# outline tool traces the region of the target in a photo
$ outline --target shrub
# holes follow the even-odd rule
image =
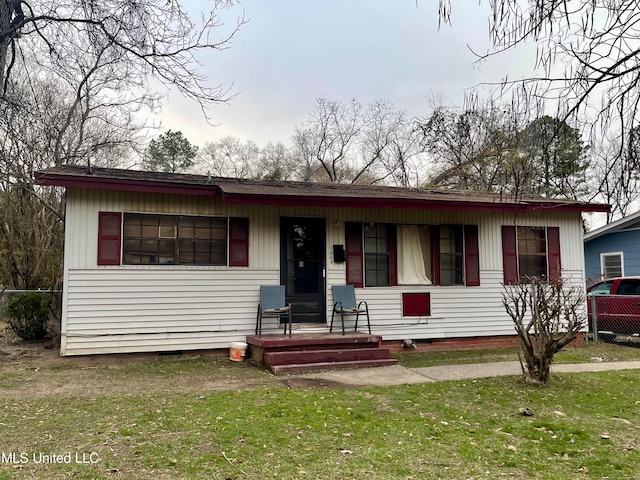
[[[16,335],[25,340],[41,340],[45,338],[47,334],[47,327],[49,316],[51,300],[51,296],[47,293],[33,292],[24,292],[13,295],[4,308],[4,314],[10,327]]]
[[[538,277],[531,277],[528,281],[515,285],[504,285],[503,304],[507,312],[511,317],[520,340],[526,366],[525,382],[547,384],[554,355],[574,340],[583,329],[586,323],[586,302],[583,285],[564,281],[548,282]]]

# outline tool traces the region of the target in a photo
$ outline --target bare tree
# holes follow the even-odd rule
[[[52,72],[69,81],[74,81],[79,90],[85,81],[99,71],[104,83],[101,87],[110,89],[114,97],[130,97],[132,91],[147,91],[148,78],[154,78],[198,102],[203,108],[212,102],[224,101],[229,95],[228,90],[220,86],[208,87],[204,76],[198,73],[198,56],[202,51],[223,49],[244,22],[243,17],[222,34],[218,8],[230,5],[231,1],[216,0],[211,11],[203,14],[200,19],[192,19],[178,0],[145,0],[134,2],[123,0],[84,1],[80,0],[4,0],[0,5],[0,92],[6,92],[8,83],[17,72],[15,67],[22,62],[36,67],[30,73],[32,78],[44,71]]]
[[[274,144],[270,142],[261,150],[258,159],[258,173],[257,178],[276,180],[293,180],[298,179],[298,174],[299,166],[298,161],[290,150],[285,145],[280,142]]]
[[[0,190],[0,287],[12,289],[49,289],[56,285],[62,258],[62,211],[58,192],[52,189],[40,189],[33,192],[29,186],[13,186],[12,188]]]
[[[439,187],[488,191],[507,189],[507,179],[504,172],[509,172],[513,189],[518,189],[519,183],[523,183],[517,162],[512,161],[512,152],[515,148],[517,127],[510,116],[505,114],[503,109],[490,102],[486,105],[475,109],[459,112],[455,109],[439,106],[429,116],[419,122],[426,150],[430,153],[435,163],[436,168],[430,179],[430,183]]]
[[[308,121],[296,127],[293,137],[293,149],[304,167],[301,176],[304,180],[310,180],[340,183],[393,183],[405,185],[414,177],[418,178],[416,167],[419,163],[418,158],[423,151],[412,122],[408,121],[404,112],[396,110],[389,101],[376,101],[364,107],[355,100],[345,103],[323,97],[318,99]]]
[[[522,2],[518,0],[497,0],[490,2],[491,10],[488,20],[493,49],[479,57],[483,59],[528,42],[536,43],[538,51],[532,63],[537,73],[531,78],[504,82],[503,87],[512,88],[518,98],[531,104],[549,101],[557,108],[557,117],[564,121],[584,119],[591,124],[593,134],[610,128],[621,132],[621,145],[626,144],[629,133],[638,125],[640,98],[640,44],[637,39],[640,28],[640,6],[636,0],[615,0],[571,1],[541,0],[533,2]],[[441,22],[449,22],[452,17],[452,0],[439,0],[439,14]]]
[[[44,81],[34,81],[21,85],[12,82],[5,96],[6,101],[0,101],[0,284],[12,288],[51,288],[55,285],[61,263],[63,210],[61,192],[55,189],[33,186],[33,175],[35,171],[60,163],[75,163],[82,162],[105,165],[121,160],[137,142],[135,138],[138,129],[96,98],[84,98],[76,105],[77,95],[65,85]]]
[[[523,373],[526,383],[547,383],[554,355],[574,340],[586,325],[586,303],[583,285],[566,281],[548,282],[538,278],[530,278],[527,282],[504,286],[503,304],[507,312],[512,319],[521,344],[521,350],[524,357]]]
[[[589,200],[599,200],[611,205],[611,210],[607,215],[607,223],[631,213],[630,210],[640,196],[640,180],[638,173],[636,156],[635,133],[628,135],[630,141],[626,148],[621,148],[615,140],[602,139],[600,144],[592,152],[592,160],[590,172],[590,179],[592,196]]]
[[[215,142],[207,142],[202,149],[198,159],[198,170],[208,172],[216,176],[236,178],[259,178],[258,163],[259,147],[252,141],[248,141],[244,142],[237,137],[227,136]]]
[[[349,170],[350,150],[355,148],[356,139],[363,127],[362,107],[355,99],[347,104],[324,97],[316,99],[315,108],[311,113],[309,119],[304,125],[296,127],[293,138],[294,145],[307,166],[307,176],[318,169],[328,182],[345,182],[344,173]]]

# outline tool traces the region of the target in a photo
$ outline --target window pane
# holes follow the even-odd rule
[[[125,223],[123,230],[124,236],[129,236],[140,237],[142,232],[141,225],[138,223]]]
[[[620,282],[618,289],[618,295],[640,295],[640,280],[624,280]]]
[[[589,293],[590,297],[592,295],[606,295],[610,294],[611,289],[613,285],[613,282],[603,282],[592,289]]]
[[[520,274],[521,280],[525,281],[532,277],[546,278],[547,274],[547,265],[546,256],[534,255],[519,255]]]
[[[365,255],[365,269],[368,270],[375,271],[377,266],[377,256],[368,254],[369,255]]]
[[[197,239],[204,239],[206,240],[211,238],[211,233],[209,228],[197,227],[195,229],[195,234],[194,238]]]
[[[158,236],[158,226],[156,225],[143,225],[142,228],[142,235],[140,236],[147,238],[157,238]]]
[[[370,253],[375,253],[376,251],[377,245],[376,238],[374,237],[366,237],[365,240],[364,244],[365,252]]]

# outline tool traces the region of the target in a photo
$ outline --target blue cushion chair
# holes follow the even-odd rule
[[[291,305],[285,303],[285,287],[281,285],[276,286],[260,286],[260,301],[258,308],[255,333],[259,336],[262,336],[263,318],[279,318],[278,328],[280,323],[284,323],[284,330],[285,336],[287,331],[287,324],[289,327],[289,336],[291,337],[292,333],[291,320]]]
[[[368,331],[371,335],[371,328],[367,301],[362,301],[356,304],[355,291],[353,285],[333,285],[332,288],[334,303],[330,327],[330,332],[332,332],[335,314],[337,313],[341,315],[342,334],[345,335],[344,315],[355,315],[355,332],[358,328],[358,322],[360,314],[366,314]]]

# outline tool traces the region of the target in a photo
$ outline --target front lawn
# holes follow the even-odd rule
[[[547,387],[525,386],[515,377],[435,383],[396,387],[332,389],[296,389],[246,364],[232,364],[219,358],[196,358],[183,360],[150,361],[110,366],[109,371],[33,368],[0,372],[0,387],[11,386],[0,402],[2,413],[0,421],[0,479],[244,479],[412,479],[435,478],[470,479],[521,478],[544,479],[635,478],[640,470],[638,435],[640,423],[640,370],[573,374],[553,374]],[[52,377],[75,383],[73,388],[41,392],[31,384],[56,385]],[[228,378],[230,390],[216,390]],[[528,407],[534,416],[520,413]],[[108,384],[91,390],[99,382]]]

